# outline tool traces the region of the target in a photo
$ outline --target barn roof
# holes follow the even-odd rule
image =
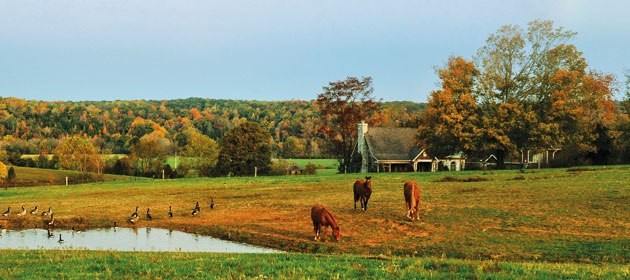
[[[416,129],[412,128],[396,128],[370,127],[365,136],[372,155],[378,160],[413,160],[423,149],[415,145],[415,141]]]

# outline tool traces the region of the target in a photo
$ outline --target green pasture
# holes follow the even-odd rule
[[[390,258],[347,255],[289,254],[223,254],[201,253],[133,252],[91,251],[21,251],[5,250],[0,253],[0,278],[5,279],[210,279],[627,279],[629,275],[628,266],[612,264],[597,265],[589,264],[513,262],[464,260],[433,258],[394,257]]]

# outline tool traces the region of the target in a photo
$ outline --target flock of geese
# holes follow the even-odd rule
[[[55,216],[53,212],[52,207],[49,207],[47,211],[41,211],[41,217],[49,217],[49,219],[45,222],[47,226],[47,234],[49,238],[53,238],[54,234],[51,231],[51,227],[55,225]],[[21,211],[15,215],[21,217],[26,216],[27,211],[25,206],[23,204],[21,207]],[[12,213],[11,207],[8,207],[7,210],[2,213],[2,216],[9,218]],[[39,211],[39,206],[37,205],[29,212],[31,216],[32,215],[37,215]],[[60,233],[58,242],[63,243],[64,241],[62,237]]]
[[[137,224],[135,223],[139,221],[140,217],[140,216],[138,212],[140,207],[136,206],[134,213],[133,211],[132,213],[127,221],[132,224]],[[197,201],[191,213],[191,216],[195,216],[199,214],[201,210],[201,208],[199,202]],[[146,221],[151,221],[153,218],[151,214],[150,213],[150,208],[147,208],[145,216]],[[172,206],[169,206],[169,209],[167,213],[168,218],[173,218],[173,213]],[[213,210],[215,206],[213,198],[210,198],[209,208]],[[114,221],[114,226],[116,226],[116,224]]]
[[[48,220],[45,222],[47,226],[47,234],[48,238],[54,238],[55,234],[51,231],[51,227],[55,226],[55,216],[53,212],[52,207],[49,207],[47,211],[42,211],[40,215],[43,217],[48,217]],[[135,225],[139,221],[140,217],[138,212],[139,208],[137,205],[134,212],[133,212],[128,220],[128,222]],[[197,201],[191,213],[191,216],[195,216],[200,213],[201,209],[199,202]],[[21,211],[15,215],[22,217],[27,215],[27,209],[23,204],[21,207]],[[7,210],[2,213],[2,217],[10,217],[12,213],[11,207],[8,207]],[[146,220],[151,221],[153,218],[150,212],[150,208],[147,208],[145,216]],[[38,215],[39,211],[39,206],[35,206],[29,213],[32,215]],[[169,209],[167,213],[168,218],[173,218],[172,206],[169,206]],[[213,210],[215,206],[213,198],[210,198],[209,208]],[[64,241],[60,233],[59,236],[58,242],[63,243]],[[117,223],[113,222],[114,229],[117,229]],[[0,223],[0,229],[5,230],[1,225]],[[75,227],[72,227],[73,232]]]

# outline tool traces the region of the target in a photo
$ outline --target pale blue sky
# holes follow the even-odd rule
[[[313,100],[328,82],[344,79],[348,76],[369,76],[373,77],[376,99],[424,102],[439,82],[433,67],[443,65],[451,54],[470,58],[501,25],[514,24],[526,28],[527,22],[536,19],[547,19],[578,34],[572,42],[582,51],[592,69],[616,75],[621,82],[624,69],[630,68],[630,2],[622,0],[578,1],[515,1],[495,0],[381,1],[233,0],[229,1],[115,0],[47,0],[0,0],[0,96],[42,100],[96,100],[169,99],[193,97],[258,100]]]

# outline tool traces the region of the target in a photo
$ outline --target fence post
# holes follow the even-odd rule
[[[65,177],[66,185],[67,187],[69,184],[68,176]]]
[[[255,167],[254,170],[254,177],[257,177],[257,167]]]

